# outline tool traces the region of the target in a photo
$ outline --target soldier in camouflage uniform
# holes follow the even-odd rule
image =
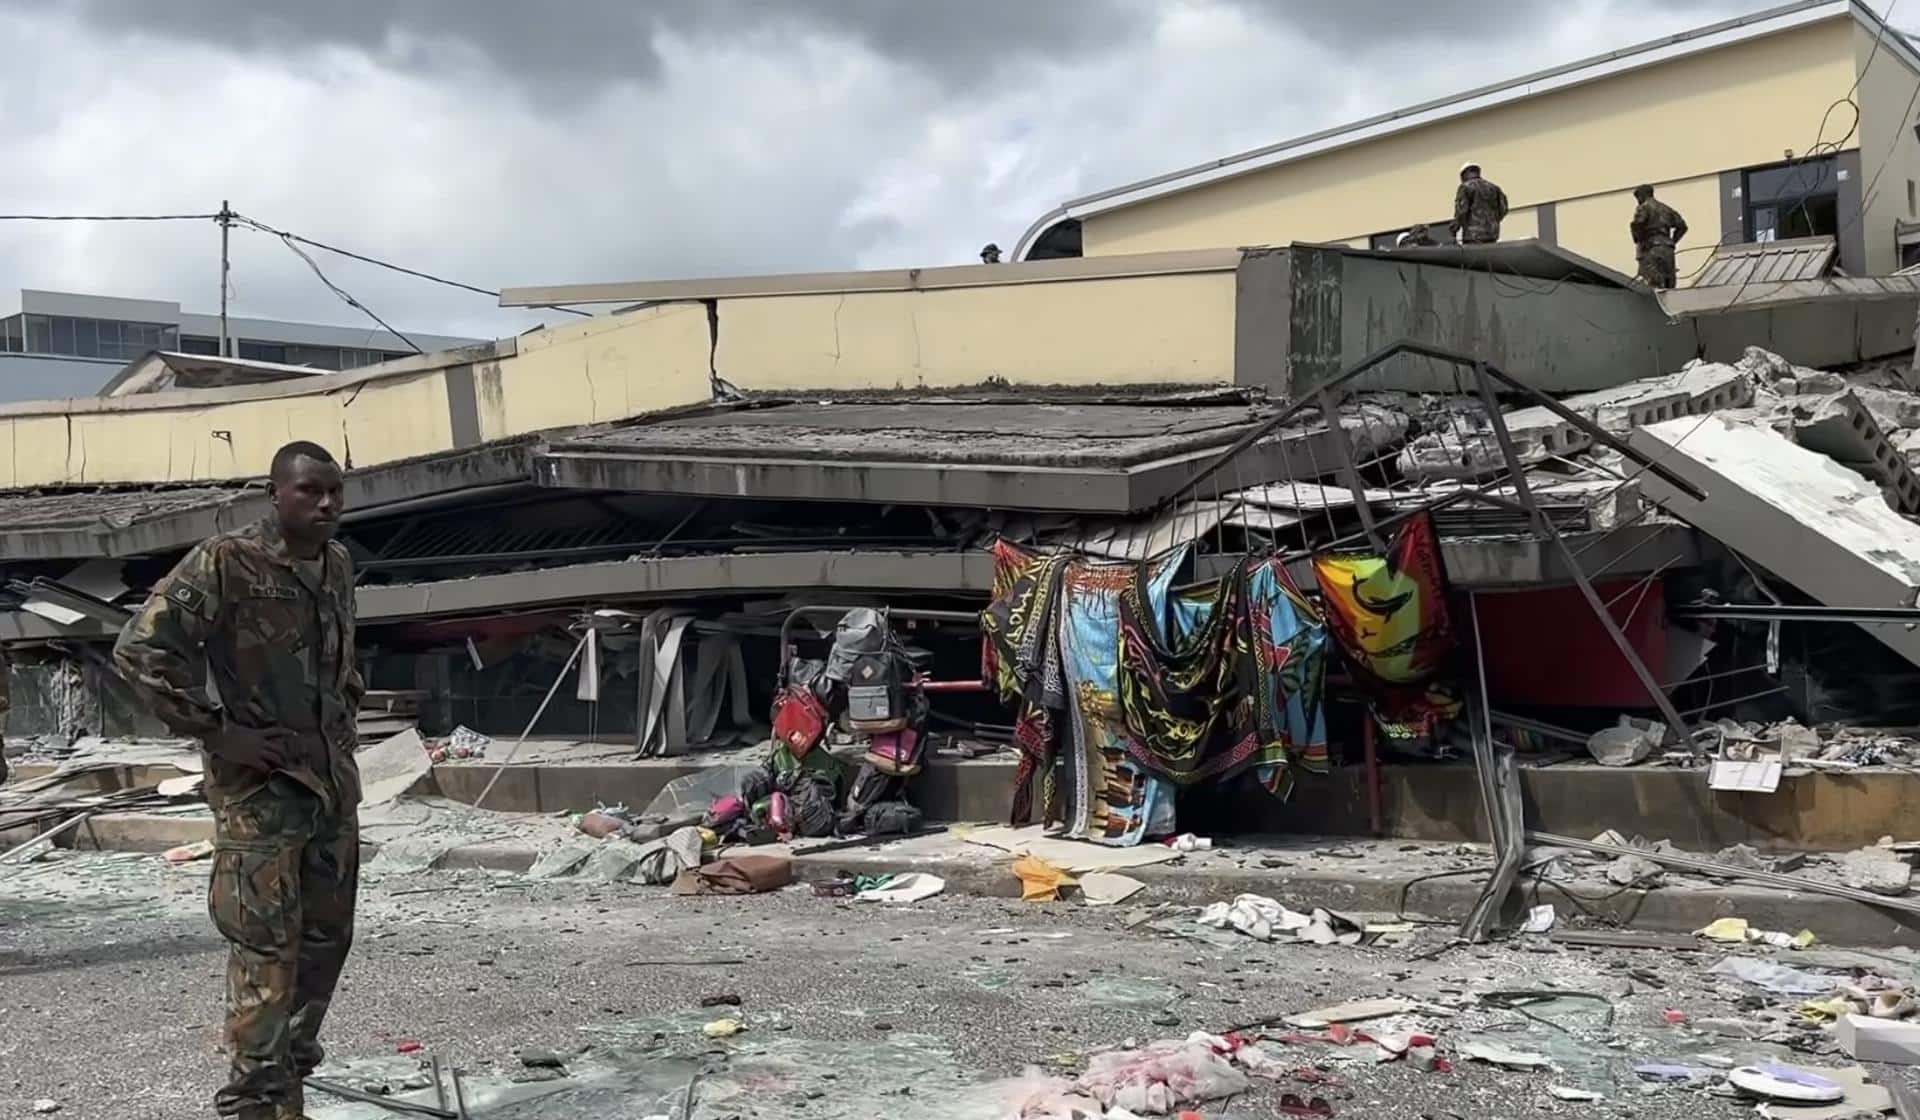
[[[1643,184],[1634,190],[1637,205],[1630,221],[1630,231],[1635,244],[1638,264],[1638,279],[1657,289],[1671,289],[1677,284],[1675,246],[1688,230],[1685,220],[1675,209],[1655,199],[1653,187]]]
[[[231,1082],[215,1096],[218,1113],[248,1120],[289,1120],[303,1116],[303,1081],[323,1059],[318,1034],[351,942],[358,875],[356,712],[365,687],[355,665],[353,573],[346,547],[333,539],[343,507],[340,470],[326,450],[305,442],[287,445],[274,458],[269,492],[275,511],[258,524],[210,539],[194,549],[158,585],[115,644],[115,661],[176,733],[200,738],[206,755],[204,790],[215,816],[216,838],[208,904],[213,921],[230,945],[226,1039],[232,1060]],[[218,707],[197,687],[202,667],[219,700]]]
[[[1482,177],[1479,164],[1469,161],[1460,170],[1460,184],[1457,189],[1452,227],[1456,242],[1460,244],[1494,243],[1499,240],[1500,225],[1508,213],[1508,200],[1501,188]]]

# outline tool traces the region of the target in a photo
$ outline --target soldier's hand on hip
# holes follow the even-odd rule
[[[259,729],[228,725],[207,739],[206,746],[210,753],[236,765],[266,773],[289,768],[292,762],[290,733],[281,728]]]

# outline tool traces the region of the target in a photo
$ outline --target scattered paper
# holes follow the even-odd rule
[[[1082,896],[1089,906],[1113,905],[1126,900],[1146,887],[1144,882],[1125,875],[1109,872],[1091,872],[1080,877]]]
[[[1776,759],[1745,761],[1717,759],[1712,762],[1709,772],[1709,787],[1717,791],[1769,793],[1778,791],[1783,772],[1782,760]]]
[[[1545,933],[1552,929],[1556,920],[1555,908],[1550,904],[1542,904],[1532,908],[1522,927],[1522,933]]]
[[[883,886],[864,891],[854,897],[858,901],[873,902],[911,903],[933,897],[943,892],[946,885],[944,878],[926,873],[908,873],[895,876]]]
[[[1831,979],[1768,961],[1747,957],[1727,957],[1709,970],[1711,975],[1732,977],[1779,994],[1790,995],[1814,995],[1827,993],[1836,986]]]
[[[1077,880],[1065,870],[1037,856],[1028,853],[1015,860],[1011,868],[1022,885],[1022,897],[1024,901],[1047,902],[1057,901],[1061,887],[1076,885]]]
[[[742,1032],[746,1028],[740,1020],[732,1018],[723,1018],[706,1023],[703,1028],[703,1032],[708,1038],[719,1039],[729,1038]]]

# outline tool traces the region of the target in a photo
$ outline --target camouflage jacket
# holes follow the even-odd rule
[[[286,772],[338,811],[351,811],[360,797],[355,751],[357,708],[366,689],[355,664],[353,573],[349,553],[339,541],[327,544],[318,580],[291,555],[273,518],[202,542],[153,588],[143,609],[126,625],[113,650],[118,668],[152,701],[157,715],[177,734],[201,737],[227,723],[250,728],[281,728],[292,733],[290,749],[296,760]],[[215,806],[244,799],[266,785],[267,775],[209,756],[204,790]],[[219,704],[198,686],[204,678]]]
[[[1643,251],[1648,249],[1673,247],[1688,230],[1686,222],[1675,209],[1656,199],[1650,199],[1637,205],[1630,222],[1630,230],[1637,249]]]
[[[1482,178],[1462,182],[1457,189],[1453,227],[1465,243],[1486,243],[1498,241],[1501,222],[1508,214],[1508,201],[1502,189],[1488,180]]]

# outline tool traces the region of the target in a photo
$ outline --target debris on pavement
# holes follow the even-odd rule
[[[1065,870],[1035,855],[1025,853],[1012,862],[1012,871],[1022,884],[1022,899],[1031,902],[1052,902],[1058,899],[1062,889],[1076,884],[1077,880]]]
[[[1390,997],[1335,1005],[1286,1016],[1281,1020],[1288,1025],[1304,1029],[1318,1029],[1340,1024],[1348,1024],[1402,1014],[1414,1010],[1416,1004],[1404,999]]]
[[[162,858],[169,864],[184,864],[212,856],[214,849],[213,841],[204,840],[171,848],[162,853]]]
[[[939,876],[926,873],[908,873],[888,877],[884,883],[860,891],[854,895],[857,901],[887,903],[909,903],[922,901],[942,893],[946,887],[946,881]]]
[[[1920,1023],[1903,1022],[1851,1013],[1840,1017],[1834,1033],[1842,1051],[1857,1060],[1902,1065],[1920,1064]]]
[[[1115,872],[1091,872],[1080,876],[1079,883],[1082,898],[1090,906],[1114,905],[1125,901],[1146,888],[1146,882]]]
[[[1474,1039],[1463,1042],[1460,1047],[1460,1055],[1465,1058],[1516,1070],[1534,1070],[1548,1068],[1552,1062],[1546,1055],[1507,1046],[1496,1042]]]

